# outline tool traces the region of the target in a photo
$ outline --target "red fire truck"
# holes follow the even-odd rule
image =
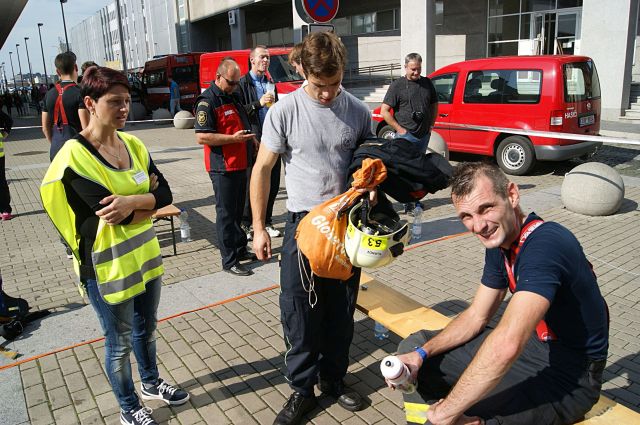
[[[172,54],[152,59],[146,62],[142,73],[143,91],[143,103],[149,111],[159,108],[169,108],[170,95],[168,78],[172,77],[179,86],[181,108],[191,110],[197,96],[200,92],[199,81],[199,68],[201,52]]]

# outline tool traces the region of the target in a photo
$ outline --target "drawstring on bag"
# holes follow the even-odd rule
[[[303,255],[299,249],[297,251],[299,267],[301,282],[303,289],[309,294],[308,297],[309,304],[313,309],[317,303],[318,299],[317,294],[315,290],[315,284],[313,271],[310,274],[306,267],[303,259]],[[305,278],[309,283],[309,288],[305,287]]]

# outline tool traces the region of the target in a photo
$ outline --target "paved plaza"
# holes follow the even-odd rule
[[[174,424],[270,424],[291,392],[282,373],[284,345],[278,306],[278,262],[248,264],[256,273],[250,277],[236,277],[222,272],[219,252],[216,247],[215,216],[212,185],[203,165],[201,148],[196,145],[193,130],[178,130],[169,125],[140,124],[126,129],[142,139],[172,188],[175,205],[188,211],[193,241],[178,243],[178,255],[174,257],[168,223],[156,224],[164,258],[166,271],[159,315],[158,354],[161,376],[191,392],[191,400],[183,406],[170,408],[159,402],[147,402],[159,422]],[[15,129],[5,146],[8,177],[16,219],[0,223],[0,266],[7,294],[27,298],[33,310],[50,309],[52,314],[28,326],[21,338],[9,344],[2,339],[1,346],[21,353],[16,360],[0,357],[0,424],[119,424],[118,407],[103,370],[104,344],[94,312],[78,292],[71,263],[40,203],[38,188],[48,165],[48,146],[39,129]],[[514,178],[522,190],[524,207],[568,227],[577,235],[596,271],[611,312],[611,338],[604,387],[606,395],[640,412],[640,211],[640,146],[606,145],[593,159],[614,166],[624,178],[627,192],[620,211],[611,217],[586,217],[564,210],[559,194],[564,174],[580,161],[541,164],[532,176]],[[455,215],[447,190],[426,197],[422,237],[390,266],[368,272],[447,316],[456,315],[469,304],[480,278],[485,250],[473,236],[465,232]],[[357,312],[348,383],[366,398],[367,408],[357,413],[346,412],[329,398],[320,397],[320,407],[308,414],[308,424],[404,424],[401,395],[386,388],[379,372],[379,360],[394,351],[399,341],[397,335],[381,342],[373,338],[373,321]],[[274,224],[283,231],[286,194],[283,187],[275,205]],[[612,125],[602,134],[640,139],[640,130]],[[37,125],[38,117],[17,120],[16,126]],[[282,238],[274,240],[277,255]]]

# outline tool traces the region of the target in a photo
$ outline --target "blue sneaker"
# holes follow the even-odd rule
[[[126,412],[121,409],[120,422],[123,425],[160,425],[151,417],[152,409],[145,407],[138,407]]]
[[[185,391],[171,385],[164,381],[163,379],[159,378],[157,384],[153,385],[141,384],[141,397],[145,400],[159,400],[163,401],[169,405],[181,405],[185,403],[189,400],[189,394]]]

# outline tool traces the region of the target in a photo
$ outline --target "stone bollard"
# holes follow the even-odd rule
[[[168,121],[160,121],[154,123],[157,125],[163,125],[169,123],[169,122],[172,118],[170,111],[164,108],[158,108],[152,112],[152,119],[155,120],[164,120],[166,119]]]
[[[610,166],[596,162],[590,162],[579,165],[566,174],[561,189],[561,196],[563,203],[568,210],[577,213],[592,216],[604,216],[613,214],[618,211],[624,198],[625,190],[624,182],[618,172]]]
[[[173,123],[175,128],[182,129],[193,129],[195,124],[195,119],[191,112],[184,110],[177,112],[173,119]]]

